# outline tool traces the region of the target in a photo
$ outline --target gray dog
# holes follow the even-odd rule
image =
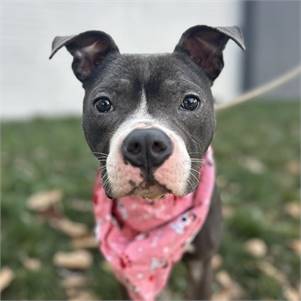
[[[237,27],[211,27],[202,25],[189,28],[181,37],[173,53],[147,55],[121,54],[113,39],[106,33],[99,31],[89,31],[73,36],[56,37],[53,42],[51,57],[64,45],[73,57],[72,68],[75,75],[82,83],[85,93],[83,108],[83,127],[86,139],[96,158],[100,154],[104,155],[102,174],[106,195],[113,200],[132,195],[154,199],[167,193],[180,197],[194,191],[199,183],[194,180],[192,170],[200,170],[201,161],[213,139],[215,127],[214,102],[210,87],[223,69],[223,49],[230,38],[244,50],[243,36]],[[217,251],[221,238],[222,227],[221,204],[216,187],[213,192],[209,212],[205,223],[193,241],[193,253],[186,254],[183,258],[187,264],[190,276],[188,299],[209,299],[211,291],[211,258]],[[197,267],[202,273],[193,271]],[[169,165],[163,165],[168,158]]]

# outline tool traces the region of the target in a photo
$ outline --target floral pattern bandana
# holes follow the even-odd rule
[[[97,176],[94,192],[94,210],[96,221],[96,236],[100,244],[100,250],[110,264],[115,275],[126,287],[131,298],[136,301],[149,301],[154,300],[164,287],[174,264],[181,259],[187,247],[202,227],[207,216],[214,187],[215,177],[215,170],[211,146],[204,156],[200,172],[200,183],[195,191],[179,198],[169,193],[159,200],[150,200],[135,196],[123,197],[117,200],[110,199],[106,195],[102,185],[100,175]]]

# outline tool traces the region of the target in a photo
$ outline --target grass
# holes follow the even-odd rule
[[[265,258],[286,275],[291,286],[297,287],[299,279],[299,257],[287,247],[291,240],[299,238],[299,221],[288,215],[284,210],[286,203],[299,201],[299,173],[288,167],[299,162],[299,104],[295,102],[253,102],[217,114],[218,124],[214,145],[216,159],[218,167],[218,182],[222,192],[224,206],[232,209],[233,213],[226,218],[224,239],[220,251],[223,260],[222,269],[227,271],[236,282],[243,288],[245,299],[284,299],[282,287],[276,280],[259,271],[257,259],[247,254],[243,247],[244,241],[255,237],[264,240],[268,247],[268,252]],[[2,147],[1,151],[2,167],[2,249],[1,256],[2,264],[11,267],[15,273],[15,279],[3,293],[2,299],[13,300],[29,299],[44,300],[61,300],[66,298],[58,271],[52,264],[53,256],[56,251],[71,249],[69,240],[62,234],[51,228],[34,214],[26,209],[26,200],[32,194],[41,190],[60,189],[64,192],[63,207],[64,213],[73,220],[86,223],[92,230],[94,221],[91,212],[82,213],[69,206],[75,198],[89,201],[97,165],[84,140],[79,119],[71,118],[63,119],[37,119],[27,122],[8,122],[2,124]],[[115,279],[107,270],[99,253],[93,251],[94,263],[92,268],[86,272],[91,280],[90,288],[100,299],[112,299],[120,297]],[[171,282],[172,288],[180,293],[186,289],[185,270],[180,263],[174,271]],[[21,264],[24,256],[40,258],[43,267],[37,271],[29,271]]]

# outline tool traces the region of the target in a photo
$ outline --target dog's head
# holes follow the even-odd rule
[[[244,43],[240,30],[236,27],[220,27],[196,26],[186,30],[172,54],[136,55],[121,54],[113,39],[106,33],[99,31],[88,31],[75,36],[57,37],[53,41],[51,58],[64,45],[73,57],[72,68],[77,78],[82,82],[85,92],[83,111],[83,127],[87,141],[93,153],[100,161],[104,187],[108,195],[114,198],[130,195],[138,195],[150,198],[156,198],[168,192],[181,196],[194,190],[198,184],[201,160],[212,140],[215,128],[214,103],[211,91],[212,84],[223,68],[223,49],[230,38],[244,49]]]

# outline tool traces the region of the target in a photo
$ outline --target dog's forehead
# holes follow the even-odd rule
[[[203,78],[196,74],[182,61],[172,54],[124,54],[117,57],[109,62],[104,69],[100,69],[97,79],[94,83],[93,87],[102,86],[115,90],[120,90],[132,88],[136,91],[142,88],[148,90],[157,91],[162,86],[171,87],[175,87],[191,85],[205,86],[207,82]]]

